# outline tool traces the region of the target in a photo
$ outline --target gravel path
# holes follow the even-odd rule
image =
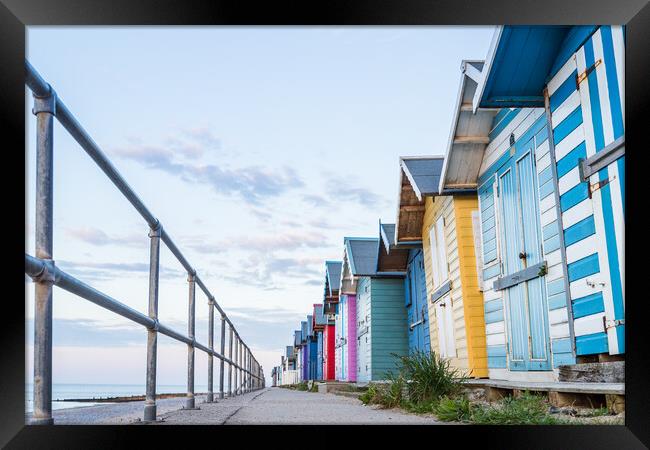
[[[296,391],[280,388],[268,388],[211,404],[200,404],[201,410],[184,410],[170,412],[163,414],[158,424],[321,424],[443,424],[433,418],[414,415],[394,410],[382,410],[366,406],[356,399],[329,394],[324,394]]]
[[[136,423],[143,418],[144,401],[117,403],[71,408],[52,411],[55,424],[121,424]],[[159,415],[182,408],[185,403],[185,397],[175,397],[173,398],[159,399],[156,401],[157,407],[157,414]],[[196,396],[196,404],[200,407],[205,400],[205,396]]]

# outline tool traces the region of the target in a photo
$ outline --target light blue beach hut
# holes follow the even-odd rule
[[[404,274],[404,303],[407,315],[408,348],[410,354],[417,351],[430,353],[429,317],[422,245],[421,240],[398,245],[395,242],[395,224],[388,224],[379,222],[379,228],[381,244],[378,248],[377,272],[390,272]]]
[[[378,238],[357,238],[345,237],[341,287],[342,292],[354,292],[356,296],[356,382],[366,382],[386,379],[386,372],[396,368],[396,360],[393,354],[400,356],[408,354],[408,342],[406,312],[404,305],[404,273],[394,272],[377,272],[377,261],[380,243]]]

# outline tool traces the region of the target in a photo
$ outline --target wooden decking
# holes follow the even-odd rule
[[[606,383],[584,382],[537,382],[511,381],[487,379],[471,379],[464,383],[470,387],[490,387],[509,390],[552,392],[580,393],[587,394],[625,395],[624,383]]]

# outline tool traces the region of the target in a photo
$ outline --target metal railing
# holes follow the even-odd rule
[[[144,414],[144,421],[156,421],[156,383],[157,337],[159,332],[188,345],[186,409],[195,409],[194,386],[194,348],[198,349],[208,354],[208,392],[206,402],[214,402],[213,381],[214,368],[213,357],[220,359],[219,398],[225,398],[224,385],[225,364],[228,364],[228,396],[237,395],[265,387],[262,367],[237,332],[231,321],[160,223],[143,203],[93,140],[77,121],[51,87],[26,60],[26,84],[34,95],[33,114],[37,116],[36,170],[35,257],[25,254],[25,273],[35,281],[33,412],[31,424],[52,424],[52,293],[54,285],[85,299],[141,325],[147,329],[146,395]],[[55,117],[59,122],[97,164],[145,220],[150,228],[149,302],[147,315],[139,312],[84,283],[56,267],[52,256],[53,228],[53,121]],[[187,272],[189,288],[188,317],[187,337],[158,322],[159,256],[161,239]],[[196,284],[208,296],[209,314],[208,347],[195,341],[195,306]],[[221,339],[219,353],[214,348],[214,308],[221,314]],[[226,323],[229,329],[229,341],[228,356],[225,356]]]

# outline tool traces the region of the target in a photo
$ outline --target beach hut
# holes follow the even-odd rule
[[[355,334],[356,342],[349,336],[348,346],[350,365],[356,365],[356,382],[367,382],[385,379],[387,371],[396,369],[396,360],[393,354],[405,356],[408,352],[408,341],[406,317],[406,310],[404,306],[404,274],[392,272],[377,272],[377,260],[379,252],[379,238],[357,238],[345,237],[344,242],[344,252],[341,279],[341,294],[349,298],[353,298],[356,304],[356,315],[354,323],[348,322]],[[353,355],[351,349],[357,351]]]
[[[303,353],[304,353],[303,349],[302,330],[302,326],[300,330],[294,330],[294,352],[296,356],[296,361],[297,381],[301,381],[303,372]]]
[[[405,243],[400,246],[395,244],[395,224],[385,224],[380,222],[379,226],[381,243],[377,261],[377,272],[393,272],[404,274],[404,303],[407,313],[408,347],[409,353],[418,352],[430,353],[430,340],[427,296],[423,255],[421,241]]]
[[[326,316],[323,311],[323,304],[314,304],[313,317],[313,328],[317,343],[317,353],[315,375],[315,379],[319,380],[323,380],[324,356],[324,332],[327,326],[328,321]]]
[[[428,316],[431,350],[450,360],[451,366],[462,370],[467,376],[478,378],[487,376],[487,363],[483,300],[478,284],[478,272],[474,237],[478,234],[473,228],[473,218],[478,216],[478,203],[475,189],[459,189],[440,191],[439,184],[443,161],[442,157],[418,157],[400,157],[399,201],[395,231],[395,247],[420,245],[422,249],[421,258],[424,268],[428,307]]]
[[[335,324],[338,305],[339,301],[340,277],[342,261],[325,261],[325,284],[323,304],[323,311],[327,319],[327,324],[324,329],[323,334],[323,380],[332,380],[337,379],[336,373],[336,328]]]
[[[503,26],[496,29],[484,68],[479,74],[472,107],[479,114],[491,108],[502,107],[494,116],[489,143],[472,156],[481,169],[471,173],[469,182],[477,184],[483,205],[505,219],[496,224],[497,252],[483,254],[493,272],[487,273],[495,280],[494,307],[504,311],[505,328],[491,344],[503,354],[500,363],[505,377],[521,371],[543,371],[550,379],[559,365],[619,358],[624,354],[624,188],[625,184],[624,131],[624,29],[620,26]],[[524,220],[516,220],[516,214],[506,214],[510,210],[522,212]],[[466,163],[469,155],[453,155],[459,162]],[[522,246],[513,245],[512,235],[521,237]],[[530,331],[524,325],[526,321],[535,323]],[[527,175],[525,183],[513,183]],[[516,203],[517,194],[524,200]],[[536,272],[538,265],[546,268]],[[526,295],[533,300],[524,301]]]
[[[306,345],[307,349],[307,380],[315,380],[317,373],[317,366],[318,351],[317,334],[313,327],[314,321],[313,313],[312,315],[307,315],[307,341]]]
[[[301,380],[306,382],[309,378],[309,350],[308,325],[308,321],[306,320],[301,322]]]

